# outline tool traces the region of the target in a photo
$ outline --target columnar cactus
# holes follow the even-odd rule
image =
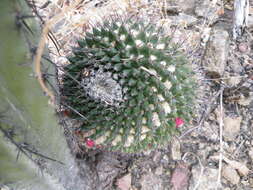
[[[178,51],[176,45],[170,42],[170,37],[166,35],[163,29],[151,23],[146,23],[139,20],[107,21],[100,26],[93,27],[90,32],[87,32],[84,38],[78,41],[78,47],[73,49],[73,56],[69,58],[70,63],[64,69],[64,73],[62,81],[62,102],[72,108],[70,117],[79,120],[83,123],[81,129],[87,134],[87,138],[94,140],[98,144],[102,144],[107,146],[114,150],[119,150],[131,152],[159,146],[167,142],[172,132],[176,131],[175,119],[179,117],[187,121],[191,118],[192,112],[191,104],[194,96],[194,84],[191,70],[187,67],[187,62],[182,53]]]

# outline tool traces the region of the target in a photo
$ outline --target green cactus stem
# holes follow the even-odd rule
[[[117,21],[106,21],[101,26],[93,27],[91,31],[86,33],[85,37],[78,41],[78,47],[73,48],[73,56],[69,58],[70,64],[64,67],[64,74],[62,80],[62,102],[75,110],[71,112],[70,117],[82,122],[81,130],[88,134],[88,138],[94,140],[97,144],[101,144],[109,147],[113,150],[119,150],[129,152],[139,151],[145,149],[158,147],[168,142],[171,135],[176,131],[175,122],[175,118],[179,117],[188,122],[192,116],[192,110],[191,106],[194,96],[194,83],[191,69],[187,66],[187,62],[183,55],[171,41],[162,28],[150,23],[146,23],[139,20],[127,19],[121,22],[119,18]]]

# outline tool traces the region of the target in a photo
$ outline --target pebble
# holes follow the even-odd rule
[[[248,153],[248,154],[250,158],[252,162],[253,160],[253,148],[250,148],[249,152]]]
[[[249,48],[247,44],[245,43],[240,43],[238,46],[239,51],[243,53],[247,52]]]
[[[150,173],[147,174],[142,176],[142,179],[140,181],[142,189],[149,190],[158,190],[162,189],[163,183],[162,179],[158,176],[154,174]]]
[[[252,101],[253,101],[253,96],[251,92],[249,97],[242,96],[238,102],[238,104],[242,105],[243,106],[249,106]]]
[[[201,168],[199,167],[193,167],[192,172],[192,181],[193,181],[190,185],[189,189],[194,189],[198,183],[199,182],[200,182],[197,189],[202,190],[208,190],[212,189],[209,187],[215,187],[217,185],[217,181],[218,171],[216,168],[205,168],[204,173],[203,175],[200,175]]]
[[[209,23],[212,23],[216,21],[219,16],[217,13],[217,7],[211,4],[209,0],[202,0],[197,3],[196,2],[195,10],[195,14],[199,17],[203,17],[207,19],[209,19]]]
[[[228,53],[228,49],[229,35],[227,31],[220,29],[214,29],[210,37],[209,42],[206,49],[206,53],[205,54],[203,64],[204,62],[205,69],[211,72],[216,72],[220,74],[221,75],[223,75],[227,63]]]
[[[181,145],[180,147],[180,143],[178,139],[174,138],[171,144],[171,155],[173,160],[181,160],[182,155],[180,149]]]
[[[226,140],[231,141],[235,140],[236,136],[238,135],[240,131],[240,127],[242,119],[241,115],[240,117],[234,117],[236,118],[229,117],[225,117],[224,120],[224,130],[223,135],[225,139]]]
[[[236,170],[231,167],[227,165],[224,165],[222,171],[222,176],[226,179],[231,183],[234,185],[238,184],[240,181],[240,177],[236,171]]]

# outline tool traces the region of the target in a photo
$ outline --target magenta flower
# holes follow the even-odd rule
[[[184,120],[179,117],[178,117],[175,119],[176,127],[179,127],[184,124]]]
[[[93,140],[89,139],[87,139],[85,143],[87,144],[85,145],[89,148],[92,148],[95,144],[95,142]]]

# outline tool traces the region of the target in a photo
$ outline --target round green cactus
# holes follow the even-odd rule
[[[171,41],[169,36],[166,36],[162,27],[158,27],[154,24],[136,20],[134,21],[129,19],[122,21],[106,21],[100,26],[93,27],[89,33],[88,31],[83,39],[78,41],[78,47],[73,49],[73,56],[69,58],[70,64],[64,67],[64,72],[61,93],[63,103],[72,109],[70,117],[82,121],[81,130],[88,134],[88,138],[93,140],[98,144],[102,144],[107,146],[114,150],[120,150],[130,152],[156,147],[164,144],[168,141],[171,134],[176,131],[175,119],[179,117],[188,122],[192,116],[192,109],[191,104],[194,97],[194,84],[192,74],[183,55]]]

